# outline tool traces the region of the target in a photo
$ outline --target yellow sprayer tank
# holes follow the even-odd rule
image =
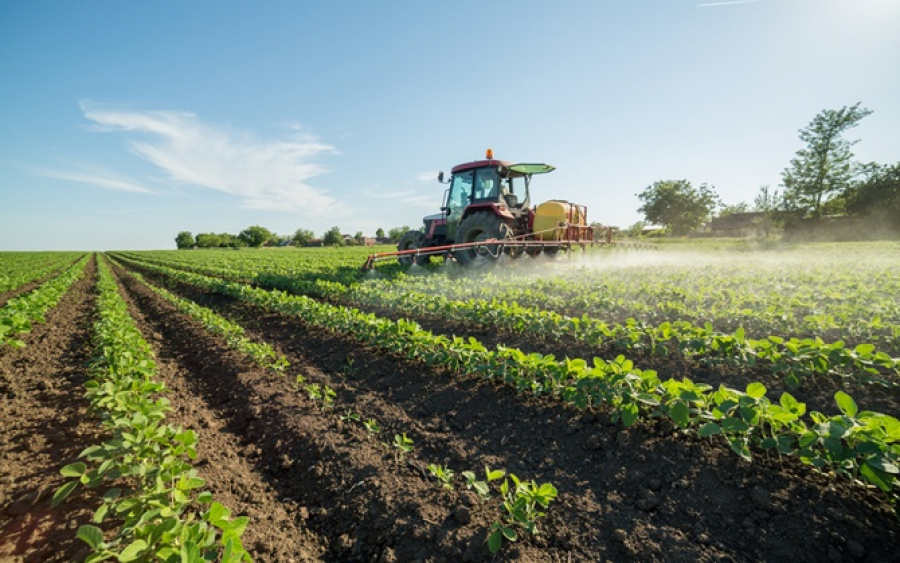
[[[533,228],[536,240],[548,241],[565,240],[567,232],[565,224],[581,226],[586,226],[586,219],[583,207],[561,200],[551,200],[540,204],[536,207]],[[564,227],[560,229],[560,223],[564,223]],[[555,229],[548,232],[542,232],[550,229]]]

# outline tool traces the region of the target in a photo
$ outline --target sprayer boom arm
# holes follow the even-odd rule
[[[454,244],[374,254],[368,256],[361,270],[366,271],[373,269],[376,262],[392,259],[402,256],[432,256],[439,255],[452,256],[454,251],[462,249],[488,247],[492,253],[500,253],[507,249],[548,248],[570,251],[573,246],[580,246],[583,250],[588,246],[605,246],[625,248],[650,249],[657,248],[652,245],[641,243],[610,241],[563,240],[553,241],[544,241],[524,240],[513,238],[500,240],[494,239],[469,243]]]

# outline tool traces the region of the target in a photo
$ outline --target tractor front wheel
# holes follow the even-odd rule
[[[399,251],[416,250],[424,247],[426,242],[425,234],[420,231],[407,231],[401,238],[397,247]],[[404,266],[411,266],[414,262],[422,267],[430,262],[431,256],[417,256],[413,254],[398,256],[398,262]]]
[[[512,229],[497,216],[489,213],[475,213],[463,219],[458,228],[455,240],[455,244],[472,243],[480,243],[491,239],[504,240],[512,237],[513,233]],[[456,259],[461,265],[480,267],[492,263],[499,257],[501,250],[500,245],[482,245],[478,246],[460,249],[454,252]]]

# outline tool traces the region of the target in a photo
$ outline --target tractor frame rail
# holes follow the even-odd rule
[[[445,261],[452,258],[455,251],[465,249],[477,249],[482,248],[497,258],[500,253],[509,250],[520,250],[526,253],[528,249],[539,249],[552,248],[558,251],[565,250],[568,254],[574,246],[580,246],[583,252],[589,246],[645,250],[656,250],[657,246],[645,243],[637,242],[613,241],[608,235],[604,240],[580,240],[576,239],[568,240],[523,240],[519,238],[501,239],[490,239],[483,241],[427,247],[415,249],[372,254],[368,256],[361,271],[368,271],[374,268],[375,263],[404,256],[414,257],[443,255]]]

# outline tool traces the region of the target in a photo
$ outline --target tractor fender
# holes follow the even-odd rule
[[[512,214],[507,207],[494,203],[480,203],[467,206],[461,218],[464,219],[474,213],[486,211],[503,218],[507,221],[514,221],[517,219]]]

